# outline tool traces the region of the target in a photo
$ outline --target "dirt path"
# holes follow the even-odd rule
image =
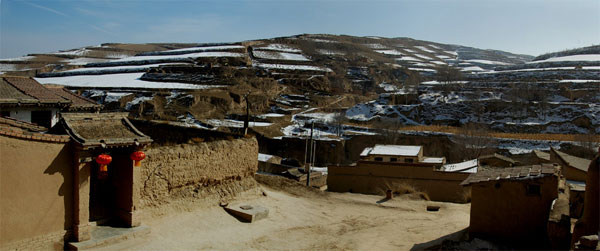
[[[270,211],[268,218],[250,224],[241,222],[229,215],[221,208],[217,206],[179,213],[152,220],[146,220],[144,224],[150,226],[152,233],[148,236],[122,242],[101,249],[120,250],[187,250],[191,249],[240,250],[402,250],[410,250],[414,244],[428,242],[466,228],[469,223],[469,204],[458,204],[421,201],[398,198],[379,204],[375,203],[382,197],[369,195],[328,193],[321,195],[298,196],[264,187],[267,196],[255,195],[240,202],[267,207]],[[436,204],[441,206],[440,212],[427,212],[425,209],[427,204]]]

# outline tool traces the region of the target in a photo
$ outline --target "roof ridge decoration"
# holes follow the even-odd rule
[[[89,149],[99,147],[105,148],[110,147],[124,147],[146,145],[152,142],[152,139],[135,128],[131,122],[127,118],[127,113],[61,113],[61,122],[67,133],[73,140],[85,149]]]

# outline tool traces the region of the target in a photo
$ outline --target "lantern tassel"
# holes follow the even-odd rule
[[[135,160],[134,166],[136,167],[140,167],[141,165],[141,160]]]

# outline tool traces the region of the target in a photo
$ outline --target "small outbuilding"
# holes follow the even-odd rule
[[[382,162],[418,164],[418,163],[427,165],[438,166],[438,167],[446,163],[445,157],[429,157],[423,156],[423,146],[403,145],[379,145],[379,144],[372,147],[368,147],[363,150],[360,155],[360,159],[364,161],[371,161]]]
[[[588,168],[591,162],[591,160],[586,159],[573,156],[555,149],[551,147],[550,158],[551,162],[556,163],[562,166],[562,173],[567,180],[585,182]]]
[[[478,158],[479,164],[482,167],[512,167],[519,164],[518,162],[511,158],[495,153],[493,154],[481,156]]]
[[[471,207],[469,232],[471,237],[474,237],[510,243],[517,247],[527,247],[531,244],[535,244],[539,248],[539,243],[548,243],[548,236],[547,229],[550,212],[554,201],[559,196],[560,166],[553,164],[538,165],[482,170],[470,176],[460,184],[471,187]]]

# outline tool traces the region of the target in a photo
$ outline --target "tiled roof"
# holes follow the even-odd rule
[[[0,127],[14,127],[28,130],[34,132],[43,132],[48,130],[48,128],[32,123],[15,119],[14,118],[6,117],[0,117]]]
[[[67,104],[71,101],[60,96],[55,94],[54,92],[50,91],[38,82],[31,78],[25,77],[3,77],[4,81],[10,84],[24,94],[32,97],[36,99],[41,103],[63,103]]]
[[[0,78],[0,104],[11,105],[40,105],[66,107],[70,110],[93,109],[99,109],[101,106],[93,101],[75,94],[60,86],[44,86],[33,79],[27,77],[5,76]]]
[[[551,151],[563,161],[570,166],[585,172],[587,172],[588,169],[591,162],[591,160],[581,158],[564,153],[554,149],[555,148],[551,148]]]
[[[475,183],[492,181],[501,180],[521,180],[541,178],[554,175],[558,175],[560,171],[559,165],[554,164],[544,164],[540,165],[524,166],[519,167],[503,168],[498,168],[483,170],[477,173],[471,175],[460,184],[464,186],[470,185]]]
[[[151,138],[145,135],[136,129],[127,118],[127,113],[61,113],[61,120],[67,132],[71,137],[75,141],[86,148],[103,147],[128,146],[132,145],[147,144],[152,142]]]
[[[30,123],[9,118],[3,118],[3,116],[0,120],[0,135],[28,140],[47,142],[58,143],[65,143],[70,141],[70,137],[67,135],[58,135],[39,133],[41,131],[45,130],[45,128]]]
[[[98,108],[101,106],[95,102],[94,101],[75,94],[72,92],[61,86],[46,86],[47,89],[55,93],[55,94],[72,102],[70,108],[78,109],[83,108]]]
[[[20,91],[12,85],[4,80],[4,78],[0,78],[0,103],[37,103],[36,99],[30,96],[26,95]]]

